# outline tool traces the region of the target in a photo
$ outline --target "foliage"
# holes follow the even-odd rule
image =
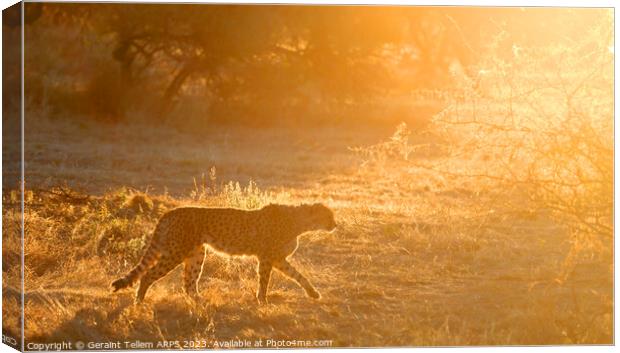
[[[516,48],[510,61],[499,60],[491,56],[479,66],[479,75],[476,80],[462,79],[463,96],[455,99],[445,111],[434,119],[434,127],[442,130],[448,144],[450,164],[436,169],[462,178],[485,179],[494,183],[494,187],[515,197],[501,200],[505,206],[522,212],[526,206],[538,211],[548,211],[580,238],[586,235],[593,241],[606,243],[612,240],[613,210],[613,55],[610,51],[613,27],[610,17],[606,21],[588,30],[589,36],[583,41],[564,43],[544,49]]]
[[[28,96],[32,106],[49,104],[56,113],[94,117],[108,121],[134,120],[140,111],[149,121],[184,123],[190,120],[227,122],[231,120],[257,124],[288,120],[305,121],[352,119],[351,107],[371,103],[385,107],[391,104],[383,99],[388,95],[402,97],[419,88],[441,88],[451,84],[450,72],[459,67],[467,69],[479,59],[480,50],[498,29],[492,18],[500,19],[514,35],[509,40],[516,45],[524,42],[544,45],[566,34],[579,36],[578,28],[602,12],[593,10],[533,9],[524,10],[414,7],[263,6],[223,5],[85,4],[27,4],[27,11],[41,11],[40,18],[26,28],[27,36]],[[182,105],[201,100],[201,107],[189,112]],[[560,32],[538,27],[560,24],[564,29]],[[360,119],[365,119],[362,108],[353,113]],[[511,50],[502,47],[502,56]],[[52,49],[47,43],[58,43]]]
[[[258,209],[272,202],[278,201],[280,195],[265,191],[260,189],[254,181],[250,180],[245,188],[238,182],[229,181],[218,185],[215,167],[211,167],[208,180],[203,173],[199,184],[194,177],[194,188],[190,193],[191,199],[202,204],[223,206],[244,209]]]
[[[549,217],[568,229],[568,233],[574,240],[573,250],[589,250],[584,253],[609,256],[613,234],[613,54],[610,50],[613,27],[610,17],[606,21],[589,29],[586,39],[576,42],[572,41],[545,48],[515,47],[512,57],[506,60],[494,54],[505,38],[499,37],[490,45],[489,54],[478,66],[478,75],[474,78],[464,75],[456,78],[460,88],[452,97],[446,109],[434,117],[427,131],[435,136],[432,147],[438,155],[433,156],[424,143],[413,144],[409,138],[411,131],[402,123],[388,141],[372,146],[355,149],[367,165],[395,168],[408,177],[423,176],[448,181],[453,185],[463,185],[475,193],[488,212],[510,215]],[[576,254],[571,253],[568,259],[573,261]]]

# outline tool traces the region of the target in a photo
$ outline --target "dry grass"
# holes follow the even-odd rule
[[[26,206],[25,275],[26,342],[139,340],[143,341],[257,339],[332,340],[333,346],[382,346],[612,343],[612,258],[591,256],[590,260],[568,264],[566,260],[572,245],[566,229],[543,213],[511,215],[485,210],[471,187],[433,178],[420,171],[414,177],[402,178],[393,169],[361,167],[359,157],[350,151],[351,146],[368,146],[386,138],[391,132],[331,128],[299,132],[275,129],[251,130],[215,127],[208,134],[197,136],[139,126],[111,126],[41,120],[26,132],[27,185],[34,191]],[[269,305],[259,306],[254,299],[256,280],[254,259],[209,257],[200,285],[202,302],[193,305],[182,293],[179,268],[155,285],[142,306],[132,306],[132,292],[110,293],[108,284],[135,264],[160,214],[175,206],[192,204],[254,208],[271,201],[289,203],[321,201],[333,208],[341,228],[334,234],[314,233],[304,236],[292,261],[310,277],[324,297],[318,302],[305,297],[302,290],[280,275],[273,276]],[[19,245],[18,213],[5,206],[12,201],[6,198],[3,216],[4,249],[4,306],[16,309]],[[68,193],[50,187],[66,183],[75,190]],[[428,137],[410,135],[413,144],[428,142]],[[5,317],[5,325],[18,325],[14,319]]]

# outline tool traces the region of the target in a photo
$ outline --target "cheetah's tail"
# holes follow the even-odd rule
[[[111,283],[112,291],[115,292],[121,289],[132,286],[136,281],[140,278],[152,267],[157,263],[161,256],[161,251],[155,246],[151,243],[145,253],[142,257],[140,261],[129,273],[122,278],[118,279]]]

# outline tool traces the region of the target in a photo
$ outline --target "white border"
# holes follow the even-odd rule
[[[136,0],[104,0],[100,1],[94,0],[25,0],[25,2],[50,2],[54,3],[65,2],[100,3],[104,2],[111,3],[171,3],[220,4],[294,4],[317,5],[379,5],[383,6],[388,5],[423,6],[469,6],[492,7],[605,7],[610,8],[615,7],[613,1],[603,0],[594,0],[590,1],[576,0],[542,0],[538,1],[526,0],[506,0],[502,1],[486,0],[477,0],[473,1],[463,0],[434,1],[430,0],[413,1],[409,0],[298,0],[227,0],[208,0],[204,1],[196,0],[146,0],[142,1]],[[4,8],[17,2],[8,0],[1,0]]]

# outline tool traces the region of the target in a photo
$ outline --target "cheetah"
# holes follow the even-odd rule
[[[183,283],[184,292],[194,299],[198,293],[197,283],[202,271],[206,245],[219,252],[232,256],[250,255],[258,258],[258,289],[256,295],[258,302],[262,304],[267,303],[266,297],[272,269],[275,268],[295,281],[303,288],[309,297],[317,299],[321,296],[306,277],[290,264],[287,260],[298,248],[298,236],[307,231],[319,230],[332,231],[336,228],[333,212],[322,204],[292,206],[271,204],[258,210],[251,211],[229,208],[182,207],[170,211],[162,216],[156,227],[149,245],[139,263],[125,276],[111,283],[113,292],[131,286],[140,279],[134,303],[142,302],[149,287],[155,282],[170,272],[180,264],[184,264]]]

